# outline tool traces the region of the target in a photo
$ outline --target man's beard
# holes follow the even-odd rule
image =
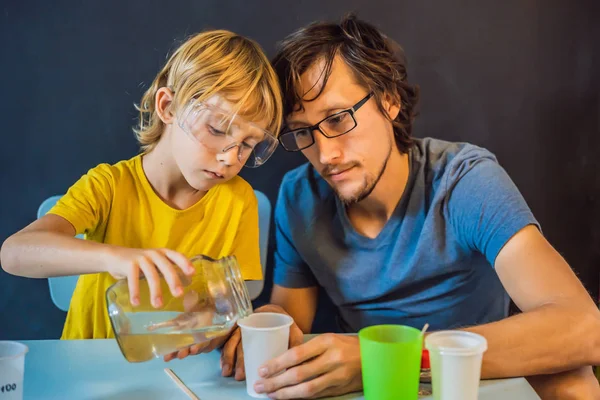
[[[362,186],[354,193],[349,196],[344,196],[334,185],[330,184],[338,197],[345,206],[349,206],[360,202],[368,197],[373,191],[380,180],[387,166],[391,153],[391,148],[387,155],[380,168],[376,177],[374,178],[368,174],[365,178]],[[356,162],[353,166],[360,167],[360,163]]]

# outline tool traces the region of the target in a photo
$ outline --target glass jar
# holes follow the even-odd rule
[[[143,362],[172,353],[196,343],[201,343],[228,334],[238,320],[247,316],[253,311],[246,286],[242,278],[238,262],[233,255],[216,260],[200,254],[190,260],[197,271],[191,276],[185,276],[181,270],[179,276],[183,285],[183,294],[177,297],[173,296],[165,280],[161,277],[162,307],[156,309],[152,305],[149,287],[142,277],[139,287],[139,306],[131,305],[127,280],[120,280],[107,289],[106,298],[108,313],[117,342],[124,357],[130,362]]]

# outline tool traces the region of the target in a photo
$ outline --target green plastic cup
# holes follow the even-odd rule
[[[423,338],[420,330],[411,327],[399,325],[378,325],[365,328],[359,331],[363,386],[365,400],[417,400],[418,396]]]

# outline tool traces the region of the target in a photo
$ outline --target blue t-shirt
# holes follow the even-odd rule
[[[509,298],[493,267],[498,253],[512,236],[529,224],[539,226],[523,197],[493,154],[482,148],[467,143],[452,143],[428,138],[417,139],[409,154],[409,176],[406,188],[391,217],[376,238],[368,238],[358,233],[350,223],[344,207],[326,181],[308,163],[287,173],[282,183],[275,211],[276,243],[274,283],[283,287],[296,288],[322,285],[338,309],[340,329],[347,332],[356,332],[364,327],[379,324],[402,324],[420,328],[427,322],[434,329],[449,329],[492,322],[507,317]]]

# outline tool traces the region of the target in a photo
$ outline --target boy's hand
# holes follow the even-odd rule
[[[141,273],[145,277],[149,286],[152,305],[156,308],[162,307],[163,303],[161,290],[160,275],[164,277],[173,296],[178,297],[183,293],[183,286],[176,269],[180,269],[187,275],[192,275],[195,271],[194,267],[189,259],[183,255],[175,251],[167,249],[135,249],[122,247],[110,253],[112,257],[108,257],[106,270],[116,279],[127,279],[128,283],[131,304],[135,306],[139,305],[139,280]]]
[[[182,359],[190,355],[197,355],[201,353],[208,353],[218,348],[222,347],[231,335],[231,333],[235,331],[235,327],[226,334],[210,340],[203,341],[199,338],[194,338],[199,342],[187,348],[165,355],[163,359],[167,362],[172,360],[176,358]]]
[[[212,351],[217,348],[222,346],[228,339],[235,327],[225,332],[217,332],[193,333],[195,344],[186,348],[174,352],[164,356],[164,361],[168,362],[176,358],[182,359],[190,355],[196,355],[202,353],[207,353]],[[187,293],[183,300],[185,313],[181,315],[189,315],[195,319],[200,317],[199,324],[205,326],[210,325],[213,319],[214,311],[205,307],[202,311],[203,305],[197,300],[200,297],[193,291]]]

